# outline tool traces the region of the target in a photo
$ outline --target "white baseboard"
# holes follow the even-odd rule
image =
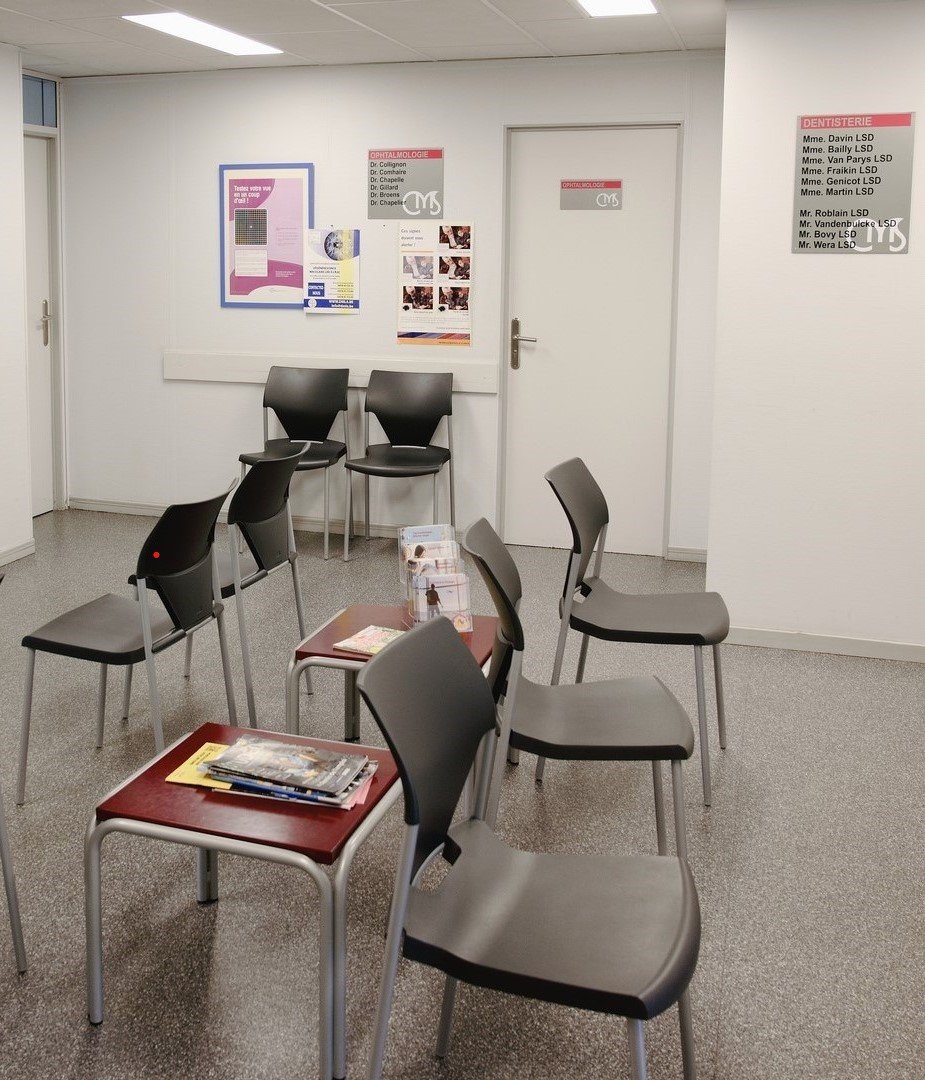
[[[707,553],[705,549],[678,547],[668,547],[666,557],[669,560],[706,563],[707,559]]]
[[[69,498],[69,509],[153,517],[161,516],[167,505],[156,505],[78,498]],[[323,533],[323,520],[300,515],[293,515],[293,526],[296,531]],[[380,537],[395,537],[398,526],[370,524],[370,535]],[[333,519],[330,523],[330,534],[335,535],[343,535],[343,521]],[[227,514],[223,510],[218,520],[224,524],[227,520]],[[361,535],[364,527],[361,521],[357,521],[355,527]]]
[[[925,645],[905,642],[896,642],[873,639],[861,639],[777,630],[732,626],[725,642],[731,644],[872,658],[925,663]]]
[[[0,566],[4,566],[8,564],[31,555],[35,553],[36,548],[34,538],[22,544],[0,551]]]

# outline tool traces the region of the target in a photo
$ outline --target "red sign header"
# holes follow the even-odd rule
[[[622,180],[561,180],[561,190],[570,189],[589,189],[593,190],[606,189],[618,189],[622,188]]]
[[[912,125],[912,113],[889,113],[885,114],[852,114],[805,116],[800,116],[800,129],[837,129],[856,128],[865,129],[881,127],[900,127]]]
[[[423,149],[395,149],[369,150],[369,160],[412,160],[441,159],[443,155],[443,148],[427,148]]]

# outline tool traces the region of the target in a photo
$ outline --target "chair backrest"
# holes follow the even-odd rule
[[[264,407],[272,409],[289,438],[322,441],[327,439],[338,413],[346,409],[349,372],[347,368],[330,369],[275,366],[270,369],[265,388],[263,400]]]
[[[495,705],[489,688],[474,657],[449,620],[440,617],[405,633],[365,665],[358,678],[358,687],[397,762],[403,786],[406,824],[419,826],[411,876],[445,840],[457,803],[483,737],[495,728]]]
[[[294,454],[290,447],[286,454],[269,448],[269,456],[253,465],[239,484],[229,506],[227,523],[238,526],[260,569],[269,571],[289,559],[289,520],[287,503],[289,485],[304,448],[302,443]]]
[[[581,458],[572,458],[554,467],[546,473],[545,477],[566,513],[573,536],[572,553],[579,561],[576,581],[579,585],[587,575],[587,569],[601,530],[608,524],[609,516],[606,500],[599,486]]]
[[[370,374],[364,407],[366,412],[375,415],[389,442],[394,445],[413,446],[425,446],[429,444],[442,418],[452,414],[452,373],[422,373],[380,370],[373,370]]]
[[[505,544],[485,518],[481,518],[468,528],[462,540],[462,547],[473,560],[491,595],[499,619],[488,678],[496,701],[506,693],[513,651],[524,651],[524,633],[517,609],[522,596],[522,586],[518,569]]]
[[[217,496],[198,502],[168,506],[146,539],[139,555],[135,576],[157,592],[175,626],[187,630],[211,616],[214,602],[212,567],[212,548],[217,517],[232,486]]]

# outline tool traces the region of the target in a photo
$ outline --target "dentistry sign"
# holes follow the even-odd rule
[[[887,254],[907,254],[909,245],[914,122],[914,113],[855,113],[827,115],[805,115],[798,118],[792,235],[793,253]]]
[[[421,220],[442,218],[444,207],[444,153],[442,148],[397,148],[368,151],[368,218],[373,219],[400,219]]]

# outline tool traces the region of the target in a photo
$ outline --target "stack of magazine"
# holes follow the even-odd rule
[[[408,610],[413,621],[418,623],[442,616],[449,618],[460,633],[470,632],[473,628],[469,584],[453,525],[408,526],[399,530],[400,575],[407,591]]]
[[[302,744],[288,743],[245,734],[217,757],[211,758],[200,767],[211,780],[230,784],[230,791],[321,804],[347,809],[364,801],[378,763],[361,754],[344,754]]]

